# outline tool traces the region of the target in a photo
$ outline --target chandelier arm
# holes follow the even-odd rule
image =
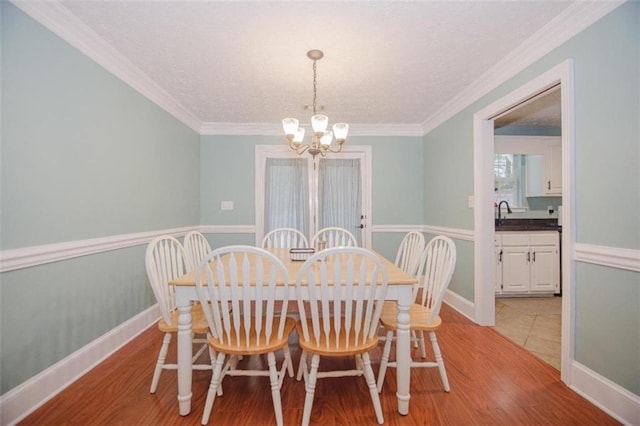
[[[337,150],[332,149],[332,148],[334,146],[333,144],[331,145],[324,150],[334,153],[338,153],[342,151],[342,144],[338,144],[337,146]]]

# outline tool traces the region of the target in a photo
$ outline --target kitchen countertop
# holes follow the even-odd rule
[[[495,232],[518,231],[556,231],[561,232],[562,227],[558,225],[558,222],[556,218],[548,219],[519,218],[517,219],[503,219],[499,221],[495,219]]]

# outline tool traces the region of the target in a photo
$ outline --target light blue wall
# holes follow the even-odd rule
[[[1,187],[1,250],[194,225],[199,224],[199,135],[185,126],[134,90],[4,0],[0,5],[2,14]],[[144,269],[144,247],[140,246],[4,273],[0,277],[0,370],[2,374],[0,392],[4,393],[154,304]]]
[[[464,207],[473,187],[473,113],[569,58],[574,60],[575,89],[576,185],[576,228],[577,242],[619,248],[640,249],[640,222],[637,215],[640,210],[640,105],[640,57],[640,2],[628,2],[544,57],[425,136],[425,224],[467,229],[473,228],[473,212]],[[640,335],[639,292],[640,274],[603,267],[595,271],[593,266],[579,263],[576,284],[575,359],[589,368],[636,394],[640,394]],[[430,183],[430,176],[439,176],[442,182],[455,182],[446,193],[438,186]],[[473,302],[473,279],[457,291]],[[470,278],[473,264],[459,264],[456,268],[463,268]],[[616,352],[615,362],[607,355]],[[451,159],[456,159],[456,167],[452,166]],[[440,157],[447,161],[435,161]]]
[[[269,145],[283,143],[282,138],[275,136],[202,136],[200,165],[201,169],[201,208],[200,212],[202,225],[255,225],[255,179],[254,174],[256,145]],[[372,217],[373,225],[418,225],[422,223],[423,202],[422,189],[423,176],[422,171],[422,139],[418,137],[350,137],[347,143],[351,145],[370,145],[372,149]],[[374,249],[388,256],[394,256],[401,236],[394,234],[379,234],[373,236]],[[209,235],[212,246],[219,247],[221,241],[234,241],[235,237]],[[221,211],[220,206],[221,201],[234,201],[234,211]],[[244,239],[253,242],[254,234]]]

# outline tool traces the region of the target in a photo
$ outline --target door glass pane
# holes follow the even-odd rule
[[[362,245],[361,231],[360,227],[362,210],[360,159],[320,159],[319,164],[318,187],[319,192],[318,197],[319,204],[318,209],[318,230],[327,227],[342,227],[352,233],[356,237],[359,246]]]
[[[289,159],[285,158],[267,158],[265,174],[265,205],[264,230],[265,234],[273,229],[285,227],[297,229],[309,236],[309,189],[307,160],[300,158]]]

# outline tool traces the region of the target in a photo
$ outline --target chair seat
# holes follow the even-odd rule
[[[434,331],[438,329],[442,323],[441,319],[438,315],[433,322],[429,324],[427,322],[431,310],[430,309],[419,304],[412,304],[409,309],[410,319],[410,329],[417,331]],[[380,317],[381,324],[388,330],[397,330],[397,303],[388,301],[384,303],[382,313]]]
[[[195,303],[192,308],[191,314],[192,316],[192,332],[198,334],[207,333],[210,331],[206,321],[202,307],[199,303]],[[171,324],[167,324],[164,319],[159,319],[158,326],[159,330],[166,333],[176,333],[178,330],[178,321],[179,311],[175,308],[171,313]]]
[[[255,324],[252,324],[248,342],[245,339],[246,333],[244,325],[239,327],[240,342],[233,333],[230,341],[222,341],[218,338],[212,337],[209,338],[209,343],[215,351],[232,355],[258,355],[276,351],[287,346],[289,336],[295,327],[296,320],[289,317],[285,318],[284,331],[280,339],[277,338],[277,332],[280,319],[274,316],[272,323],[272,333],[270,341],[267,344],[264,330],[266,326],[263,322],[261,335],[256,334]]]
[[[324,356],[339,357],[354,355],[369,351],[377,346],[378,342],[378,336],[376,335],[362,342],[362,335],[358,336],[360,341],[356,344],[356,336],[353,329],[347,336],[343,329],[338,337],[335,333],[335,329],[333,326],[333,318],[331,321],[331,331],[328,337],[322,332],[318,344],[316,344],[316,337],[313,331],[313,326],[312,319],[307,319],[307,328],[309,331],[309,340],[304,340],[303,335],[302,324],[299,320],[296,327],[299,338],[299,345],[304,350]]]

